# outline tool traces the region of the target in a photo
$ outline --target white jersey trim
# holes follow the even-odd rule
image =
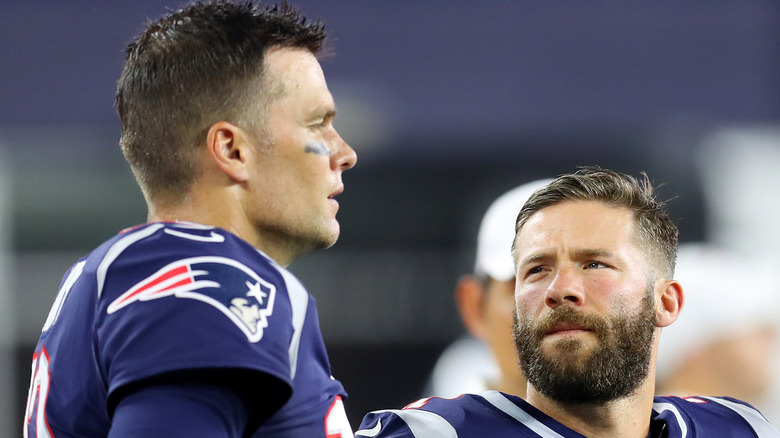
[[[478,394],[483,398],[498,409],[520,422],[543,438],[564,438],[563,436],[554,431],[532,416],[497,391],[492,390]]]
[[[668,411],[672,412],[676,419],[680,428],[681,432],[681,438],[686,438],[688,435],[688,430],[687,425],[678,409],[674,404],[670,403],[659,403],[653,403],[653,409],[660,414],[661,412]]]
[[[97,281],[97,297],[100,298],[101,296],[108,268],[121,253],[131,245],[136,242],[152,235],[165,225],[157,223],[149,226],[139,231],[133,233],[117,241],[108,251],[99,265],[96,273]]]
[[[452,425],[444,418],[432,412],[414,409],[407,410],[390,410],[376,411],[376,413],[389,412],[395,414],[403,420],[409,428],[414,437],[427,438],[458,438],[458,434]]]
[[[721,398],[713,397],[698,397],[725,406],[736,412],[748,423],[760,438],[771,437],[780,437],[780,432],[773,426],[756,410],[745,405]]]
[[[309,297],[308,293],[298,279],[288,271],[280,266],[276,265],[282,274],[286,284],[289,298],[291,303],[293,334],[288,350],[291,374],[291,379],[294,379],[297,369],[298,354],[303,327],[305,320],[309,302]]]
[[[171,229],[166,229],[163,231],[167,234],[186,239],[203,242],[210,243],[221,243],[225,241],[225,237],[222,235],[212,231],[209,236],[202,236],[188,233]]]
[[[54,303],[51,308],[47,318],[42,329],[42,333],[48,331],[57,320],[62,310],[62,308],[73,286],[83,272],[86,260],[83,260],[74,265],[58,292],[57,296]]]

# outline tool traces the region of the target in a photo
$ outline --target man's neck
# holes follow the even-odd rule
[[[653,401],[652,385],[648,392],[647,384],[643,384],[640,388],[631,395],[600,404],[566,404],[555,401],[538,392],[529,384],[527,400],[530,404],[572,430],[591,438],[609,438],[613,437],[642,438],[648,437]]]
[[[295,260],[294,252],[288,250],[290,245],[285,236],[269,233],[262,235],[247,222],[246,218],[228,206],[216,204],[188,202],[171,207],[150,209],[149,214],[147,218],[148,222],[178,222],[183,221],[192,222],[224,229],[240,237],[278,263],[285,267]]]

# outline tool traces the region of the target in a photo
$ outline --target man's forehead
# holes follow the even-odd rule
[[[628,208],[620,206],[612,206],[600,201],[577,201],[563,202],[541,209],[530,216],[523,225],[516,237],[515,244],[518,253],[538,250],[563,239],[572,245],[576,243],[581,249],[590,249],[597,250],[608,249],[608,243],[614,244],[622,242],[626,238],[635,238],[636,225],[633,214]]]
[[[322,120],[335,118],[336,109],[333,97],[328,89],[324,74],[315,55],[305,49],[297,48],[278,48],[270,50],[266,56],[266,70],[265,79],[268,90],[273,90],[269,96],[274,97],[273,105],[284,107],[293,112],[297,118],[307,123]]]
[[[567,200],[547,206],[533,213],[525,222],[523,228],[533,223],[539,226],[544,226],[548,224],[556,224],[592,222],[603,223],[602,218],[608,217],[633,223],[633,213],[628,207],[617,205],[612,205],[600,200]]]
[[[307,79],[324,77],[321,66],[315,55],[303,48],[278,47],[270,49],[266,54],[264,62],[266,71],[273,77],[281,81],[288,82],[305,74]]]

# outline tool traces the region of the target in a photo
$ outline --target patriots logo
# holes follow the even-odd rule
[[[243,331],[251,342],[257,342],[262,338],[264,329],[268,326],[268,318],[272,313],[277,288],[272,284],[262,279],[252,270],[233,259],[213,256],[206,256],[183,259],[169,264],[135,285],[111,303],[106,310],[110,315],[137,301],[148,301],[172,296],[199,300],[209,304],[221,311]]]

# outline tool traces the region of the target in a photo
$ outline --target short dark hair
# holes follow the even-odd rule
[[[237,3],[225,0],[192,3],[147,25],[142,34],[127,47],[124,68],[118,83],[115,103],[122,125],[121,148],[147,198],[175,202],[183,199],[199,170],[194,153],[204,140],[210,126],[219,121],[227,121],[249,130],[251,134],[258,135],[262,132],[264,112],[269,102],[280,95],[279,87],[264,80],[264,58],[269,49],[279,47],[302,48],[316,55],[321,51],[325,37],[324,24],[308,21],[286,2],[281,5],[260,7],[249,2]]]
[[[657,200],[653,187],[646,173],[642,172],[643,179],[639,180],[630,175],[596,167],[584,167],[571,174],[562,175],[546,186],[539,189],[531,196],[522,208],[517,218],[515,244],[518,234],[530,216],[544,208],[564,202],[577,200],[588,201],[599,201],[611,206],[628,208],[634,215],[638,232],[637,238],[655,260],[662,276],[673,278],[678,246],[678,227],[668,214],[664,202]],[[517,253],[513,244],[513,255]]]

